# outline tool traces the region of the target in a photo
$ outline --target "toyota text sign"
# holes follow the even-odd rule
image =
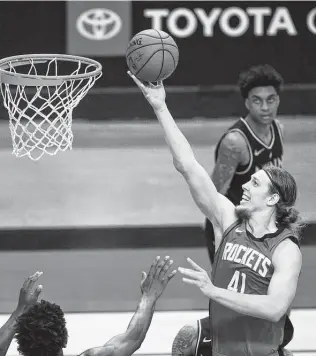
[[[124,55],[128,43],[131,36],[131,3],[124,1],[69,1],[67,4],[67,52],[71,54],[97,56],[120,56]]]
[[[252,65],[268,63],[280,71],[287,83],[315,83],[316,79],[316,2],[273,1],[269,2],[248,1],[133,1],[133,34],[147,28],[166,31],[175,39],[180,51],[180,60],[176,71],[167,83],[178,85],[222,85],[235,84],[238,79],[239,72]]]
[[[160,29],[169,33],[177,43],[180,53],[180,60],[176,70],[166,83],[172,86],[195,86],[230,85],[236,83],[240,71],[258,63],[268,63],[281,72],[287,84],[303,83],[313,85],[316,81],[316,1],[270,1],[132,1],[118,1],[1,1],[0,22],[1,27],[0,46],[0,58],[23,53],[64,53],[80,55],[97,59],[104,67],[104,74],[95,85],[105,87],[131,86],[131,80],[126,74],[125,52],[131,38],[140,31],[151,28]],[[31,21],[30,14],[41,21]]]

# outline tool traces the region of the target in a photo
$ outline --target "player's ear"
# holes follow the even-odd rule
[[[249,109],[249,100],[247,97],[245,100],[245,105],[247,109],[248,111]]]
[[[269,196],[267,202],[268,206],[272,206],[277,204],[278,203],[280,198],[278,194],[273,194]]]

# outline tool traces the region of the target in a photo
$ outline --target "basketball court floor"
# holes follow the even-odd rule
[[[113,336],[124,332],[133,314],[131,313],[92,313],[82,314],[74,313],[65,315],[66,317],[69,333],[69,339],[67,347],[64,351],[64,354],[73,356],[79,354],[85,350],[95,346],[100,346],[113,337]],[[179,329],[188,322],[193,322],[198,319],[205,317],[205,311],[180,311],[176,312],[156,312],[146,338],[142,346],[136,353],[143,355],[170,355],[173,340]],[[293,310],[291,318],[295,327],[295,337],[288,347],[288,349],[292,350],[295,356],[301,356],[305,355],[312,356],[316,356],[314,331],[315,327],[316,311],[307,309],[305,310]],[[9,349],[8,355],[18,355],[15,341],[13,341]],[[7,316],[1,315],[0,320],[1,325],[6,320]]]

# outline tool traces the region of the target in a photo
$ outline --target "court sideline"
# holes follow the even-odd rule
[[[69,334],[69,339],[67,347],[64,351],[64,356],[71,356],[78,355],[86,349],[96,346],[100,346],[110,339],[114,336],[125,331],[131,318],[134,313],[68,313],[66,317]],[[177,312],[156,312],[146,338],[142,346],[136,353],[143,355],[170,355],[172,342],[176,334],[181,327],[187,323],[193,322],[197,319],[205,317],[207,311],[179,311]],[[291,318],[295,328],[295,333],[294,338],[288,346],[289,350],[293,351],[295,356],[316,356],[315,331],[316,309],[294,309],[291,314]],[[15,340],[11,345],[8,352],[8,356],[18,356]],[[0,323],[3,324],[9,316],[7,315],[0,315]]]

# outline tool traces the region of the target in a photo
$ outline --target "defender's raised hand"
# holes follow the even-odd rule
[[[26,279],[20,291],[18,303],[17,307],[5,324],[0,328],[0,356],[6,356],[9,347],[16,332],[16,327],[18,318],[22,316],[30,307],[36,303],[40,293],[42,289],[42,286],[38,286],[34,291],[34,286],[39,277],[42,275],[42,272],[37,272]]]
[[[129,71],[128,70],[128,75],[133,79],[136,84],[140,89],[149,103],[153,108],[155,111],[160,110],[165,106],[165,101],[166,95],[164,87],[162,81],[158,81],[156,86],[155,85],[151,83],[145,84],[143,83],[138,79]]]
[[[41,284],[34,289],[36,283],[40,277],[43,273],[44,272],[38,272],[38,271],[26,279],[20,291],[20,292],[17,310],[25,312],[26,311],[38,301],[38,298],[43,288]]]
[[[175,270],[167,275],[168,272],[173,263],[173,262],[168,255],[161,261],[159,255],[152,264],[148,275],[144,272],[142,272],[141,289],[143,296],[144,296],[155,301],[160,297],[167,285],[169,281],[173,278],[177,271]]]

